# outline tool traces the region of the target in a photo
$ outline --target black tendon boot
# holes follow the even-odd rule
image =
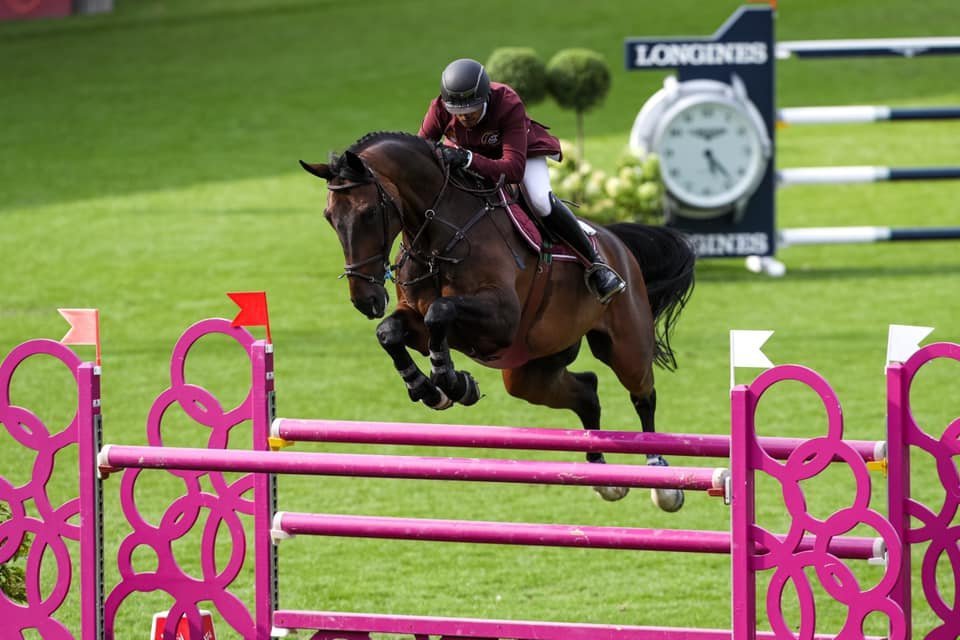
[[[607,304],[614,296],[625,288],[626,284],[619,274],[606,264],[595,250],[592,243],[580,225],[576,217],[564,203],[551,192],[550,195],[551,213],[542,219],[547,228],[570,246],[570,248],[590,264],[586,271],[585,278],[588,286],[597,296],[602,304]]]

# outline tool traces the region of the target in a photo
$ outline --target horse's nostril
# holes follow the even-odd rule
[[[385,306],[381,303],[381,298],[375,295],[371,295],[363,298],[354,299],[353,303],[356,309],[369,318],[377,318],[383,315]]]

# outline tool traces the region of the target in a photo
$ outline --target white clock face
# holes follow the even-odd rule
[[[731,205],[757,186],[765,168],[766,153],[757,129],[746,113],[735,105],[719,100],[701,100],[676,110],[662,126],[654,149],[660,157],[662,176],[666,187],[675,198],[692,206],[707,209]]]

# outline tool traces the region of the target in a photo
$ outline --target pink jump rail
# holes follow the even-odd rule
[[[380,478],[524,483],[558,485],[604,485],[640,488],[678,488],[704,491],[723,490],[728,473],[726,469],[714,469],[694,467],[666,467],[568,462],[530,461],[322,453],[284,453],[249,451],[107,445],[101,451],[98,464],[103,475],[125,468],[160,469],[188,471],[236,472]]]
[[[271,427],[272,436],[288,442],[298,441],[390,445],[437,446],[550,451],[567,451],[640,454],[678,455],[696,457],[729,458],[730,437],[725,435],[657,433],[646,433],[631,431],[594,431],[512,427],[304,419],[276,418]],[[759,437],[760,446],[774,459],[784,460],[806,440],[799,438]],[[878,461],[886,458],[886,441],[846,441],[866,461]]]
[[[700,530],[656,529],[500,522],[402,518],[290,512],[275,513],[271,535],[275,541],[298,535],[333,536],[445,542],[462,542],[538,546],[569,547],[700,553],[729,554],[731,550],[731,537],[729,532]],[[868,560],[884,557],[886,550],[880,538],[845,537],[831,540],[827,552],[842,558]],[[817,540],[814,536],[806,536],[798,545],[801,551],[815,550]],[[778,536],[777,543],[783,545],[784,537]],[[769,550],[761,547],[761,553]]]
[[[713,469],[577,463],[288,452],[267,452],[273,387],[272,358],[267,345],[254,341],[245,331],[227,328],[224,320],[194,324],[177,344],[171,364],[172,386],[158,398],[148,422],[149,447],[112,446],[103,448],[99,460],[104,473],[126,465],[121,496],[126,509],[132,509],[134,480],[146,466],[167,470],[188,482],[189,495],[175,503],[159,525],[131,534],[121,546],[124,553],[148,541],[167,565],[165,552],[183,533],[177,523],[198,521],[194,500],[217,505],[204,527],[207,532],[226,525],[239,536],[228,517],[229,512],[254,514],[256,606],[253,614],[229,606],[224,616],[229,626],[246,638],[266,638],[272,633],[296,629],[313,630],[315,639],[367,640],[372,632],[411,634],[418,640],[432,634],[447,638],[508,638],[512,640],[535,640],[583,638],[654,639],[740,638],[728,630],[694,629],[522,621],[501,621],[282,610],[277,607],[275,549],[261,546],[290,533],[361,536],[361,529],[371,536],[559,546],[571,546],[571,538],[604,548],[656,548],[661,537],[671,549],[732,554],[734,563],[742,561],[745,547],[728,533],[580,527],[580,535],[562,525],[416,520],[313,514],[277,514],[271,491],[273,473],[322,473],[380,477],[665,487],[716,488],[719,473]],[[197,339],[211,332],[231,335],[248,351],[253,371],[251,391],[240,407],[226,412],[209,393],[182,380],[186,352]],[[757,564],[777,558],[788,547],[816,557],[857,558],[872,556],[876,540],[791,532],[784,536],[754,536],[748,543]],[[164,585],[175,601],[173,612],[184,612],[193,627],[201,582],[180,569],[169,576],[153,575],[136,583],[132,574],[108,597],[107,624],[115,615],[114,601],[136,590]],[[493,434],[501,440],[483,444],[499,447],[506,436],[548,449],[621,452],[641,446],[623,436],[547,431],[555,445],[544,447],[534,430],[505,429]],[[166,409],[175,404],[212,429],[208,449],[174,449],[161,446],[160,419]],[[677,438],[670,445],[686,453],[695,450],[724,455],[740,448],[726,438],[695,438],[688,451]],[[254,451],[225,450],[229,432],[244,420],[253,422]],[[212,601],[231,602],[230,584],[240,560],[230,556],[231,575],[218,575]],[[858,464],[879,454],[875,443],[848,448]],[[443,437],[442,445],[451,445],[460,426],[432,426]],[[218,495],[193,494],[206,474],[218,491]],[[221,477],[224,472],[251,471],[231,485]],[[252,483],[255,489],[252,504],[239,498]],[[801,449],[813,441],[783,442],[783,446]],[[847,451],[829,456],[849,463]],[[796,457],[774,447],[773,456]],[[734,609],[742,609],[740,595],[735,596]],[[164,640],[173,640],[169,622]],[[472,427],[466,428],[470,438],[478,436]],[[212,568],[213,558],[201,560]],[[244,548],[239,538],[234,550]]]
[[[369,633],[407,634],[419,640],[435,636],[448,640],[464,640],[469,637],[484,640],[510,639],[539,640],[737,640],[730,630],[710,629],[675,629],[659,627],[620,625],[614,626],[580,623],[561,623],[461,618],[457,619],[423,616],[380,615],[326,612],[278,611],[275,617],[278,627],[293,629],[324,629],[324,633],[314,636],[314,640],[369,640]],[[766,640],[784,640],[770,632],[760,632],[756,637]],[[817,634],[811,640],[835,640],[835,635]],[[869,636],[858,640],[885,640],[881,637]]]

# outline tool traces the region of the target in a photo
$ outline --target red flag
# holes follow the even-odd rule
[[[265,326],[266,328],[268,342],[272,343],[266,296],[266,292],[260,291],[258,292],[228,292],[227,295],[240,307],[240,311],[232,321],[232,326]]]
[[[95,309],[57,309],[70,325],[70,328],[60,342],[64,344],[83,344],[96,346],[96,362],[99,367],[101,363],[101,353],[99,329],[99,311]]]

